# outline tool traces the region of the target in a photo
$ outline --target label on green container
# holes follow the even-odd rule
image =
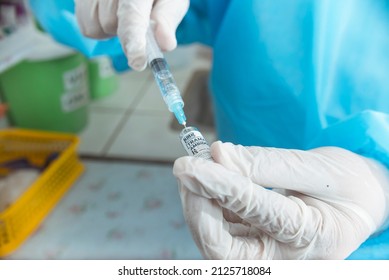
[[[105,57],[102,57],[97,60],[98,64],[99,72],[99,76],[102,78],[109,78],[115,75],[113,70],[109,59]]]
[[[83,64],[73,69],[64,72],[63,77],[63,81],[65,90],[73,90],[77,88],[85,87],[86,86],[88,77],[87,76],[86,66]]]
[[[86,88],[83,90],[75,91],[66,93],[61,96],[62,110],[66,112],[70,112],[75,110],[87,104],[89,100],[89,95],[87,90]]]
[[[66,92],[62,94],[61,99],[62,110],[65,112],[70,112],[75,110],[84,106],[88,103],[89,99],[88,82],[88,78],[86,69],[86,65],[81,65],[71,70],[67,71],[63,74],[63,80],[65,91]]]

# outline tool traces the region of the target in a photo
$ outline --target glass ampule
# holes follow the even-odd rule
[[[185,127],[181,132],[179,136],[181,142],[188,155],[206,159],[208,160],[212,160],[212,158],[210,148],[207,142],[203,136],[197,128],[192,126],[188,126],[190,127]]]

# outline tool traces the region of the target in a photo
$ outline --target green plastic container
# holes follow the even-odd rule
[[[94,58],[88,61],[89,80],[90,92],[90,96],[92,100],[97,100],[110,95],[114,93],[118,87],[118,78],[113,69],[110,62],[109,58],[103,56],[100,57]]]
[[[89,97],[87,62],[84,56],[69,49],[67,49],[52,42],[49,45],[47,41],[24,61],[8,70],[0,75],[0,87],[8,106],[8,116],[12,126],[33,129],[68,132],[78,132],[82,130],[87,123],[88,117],[87,105]]]

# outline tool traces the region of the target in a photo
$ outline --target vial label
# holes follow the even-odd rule
[[[207,159],[211,159],[211,155],[210,148],[202,134],[195,128],[193,127],[186,127],[188,128],[184,128],[180,134],[180,139],[182,144],[188,155],[202,158]]]

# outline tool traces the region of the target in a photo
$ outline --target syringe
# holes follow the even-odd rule
[[[155,79],[162,95],[164,101],[168,107],[169,111],[173,112],[178,122],[182,125],[186,126],[186,117],[184,111],[183,112],[184,103],[180,94],[180,92],[175,82],[172,74],[169,69],[168,65],[155,39],[151,25],[147,32],[147,55],[148,63],[153,73]]]

